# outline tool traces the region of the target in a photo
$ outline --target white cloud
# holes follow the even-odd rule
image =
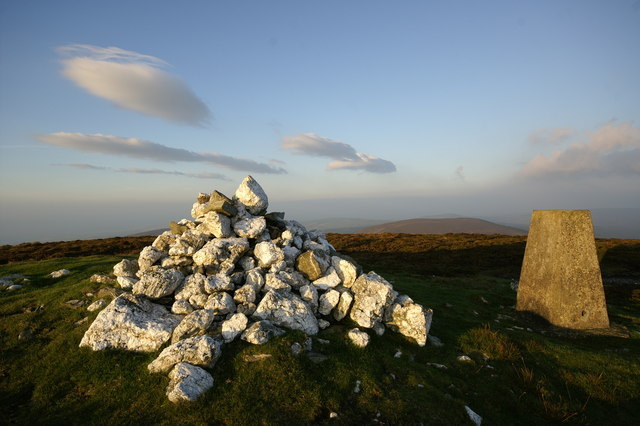
[[[122,168],[116,168],[101,166],[97,166],[89,164],[64,164],[65,166],[82,169],[108,171],[120,173],[154,174],[171,175],[205,179],[230,180],[225,176],[218,173],[202,172],[204,173],[188,173],[176,171],[170,171],[159,169]]]
[[[96,46],[76,44],[62,47],[57,50],[68,58],[62,60],[63,67],[62,74],[77,85],[93,95],[109,100],[118,107],[180,123],[198,126],[208,123],[212,117],[208,108],[183,81],[158,67],[168,65],[161,59],[113,47],[104,48]]]
[[[323,157],[329,158],[333,160],[327,164],[327,170],[338,170],[342,169],[361,170],[373,173],[388,173],[397,171],[395,165],[391,162],[372,155],[357,152],[351,145],[320,136],[313,133],[307,133],[294,136],[288,136],[283,138],[281,147],[297,155],[303,155]]]
[[[534,144],[543,144],[558,145],[567,140],[575,133],[573,129],[569,128],[546,128],[542,129],[538,129],[531,132],[528,138],[529,143]]]
[[[391,162],[371,155],[360,153],[355,153],[358,159],[338,160],[328,163],[327,170],[351,169],[352,170],[361,170],[373,173],[389,173],[397,171],[395,165]]]
[[[217,153],[198,153],[182,149],[168,147],[160,144],[135,138],[125,138],[111,135],[60,132],[56,133],[37,135],[36,138],[42,142],[52,145],[86,152],[116,155],[167,162],[198,162],[209,163],[219,167],[257,173],[282,174],[287,172],[283,168],[275,167],[247,159],[232,157]]]
[[[205,161],[220,167],[259,173],[280,174],[285,174],[286,170],[280,167],[274,167],[264,163],[259,163],[252,160],[232,157],[217,153],[199,153],[203,161]]]
[[[461,165],[456,168],[454,173],[455,173],[456,178],[460,180],[465,180],[464,169],[465,168]]]
[[[575,143],[562,150],[555,150],[548,156],[538,155],[525,164],[519,174],[524,177],[540,177],[558,175],[582,176],[587,175],[617,175],[640,174],[640,129],[629,122],[619,124],[609,123],[592,133],[587,143]]]
[[[313,133],[308,133],[295,136],[284,137],[282,143],[283,148],[292,152],[293,154],[326,157],[337,160],[345,160],[350,159],[357,160],[357,153],[354,148],[347,144],[322,137]]]
[[[87,152],[117,155],[122,155],[135,158],[141,158],[167,162],[182,161],[203,161],[199,154],[187,150],[169,147],[156,143],[135,138],[125,138],[116,136],[100,134],[89,134],[65,132],[58,132],[56,133],[37,135],[36,138],[42,142],[52,145]]]

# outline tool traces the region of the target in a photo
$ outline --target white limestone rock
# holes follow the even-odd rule
[[[250,256],[245,256],[241,258],[240,258],[237,264],[241,268],[245,271],[253,270],[256,266],[256,262],[254,258]]]
[[[319,301],[317,288],[313,284],[309,284],[300,288],[299,291],[301,297],[311,308],[314,313],[318,311],[318,303]]]
[[[189,266],[193,264],[192,258],[187,256],[171,256],[162,259],[160,264],[162,268],[167,269],[180,269]]]
[[[233,199],[238,201],[244,205],[249,213],[257,216],[262,215],[268,210],[268,197],[262,188],[254,178],[250,176],[247,176],[240,185],[234,194]]]
[[[297,244],[295,237],[299,237],[302,239],[308,239],[308,232],[305,226],[299,222],[295,220],[284,220],[285,228],[290,231],[294,236],[293,243],[297,248],[302,249],[303,242],[301,241]]]
[[[103,299],[98,299],[91,304],[87,307],[87,311],[91,312],[102,309],[103,308],[108,304],[107,300]]]
[[[217,266],[223,269],[234,266],[235,262],[249,249],[249,243],[247,239],[243,238],[217,238],[208,242],[198,251],[193,256],[193,260],[196,265],[209,266]]]
[[[54,271],[49,274],[50,277],[53,278],[59,278],[70,274],[71,273],[69,270],[65,269],[61,269],[61,270]]]
[[[116,277],[136,277],[136,273],[138,272],[139,268],[137,260],[124,259],[116,264],[113,268],[113,272]]]
[[[291,352],[293,356],[299,356],[303,351],[304,350],[301,344],[297,342],[294,342],[291,346]]]
[[[269,271],[273,273],[280,272],[284,272],[287,268],[287,263],[283,260],[278,260],[277,262],[273,263],[269,269]]]
[[[467,414],[472,422],[477,426],[481,426],[482,422],[482,417],[475,412],[469,407],[465,405],[464,407]]]
[[[290,246],[293,242],[295,235],[290,229],[285,229],[280,235],[279,240],[278,238],[277,244],[281,247]]]
[[[177,237],[175,241],[170,247],[168,252],[170,256],[192,256],[197,251],[202,248],[209,239],[206,235],[195,230],[187,230],[178,237]]]
[[[341,321],[347,315],[353,301],[353,296],[350,291],[345,289],[340,294],[340,299],[337,305],[333,311],[333,316],[336,321]]]
[[[209,211],[200,218],[201,222],[196,228],[197,231],[207,235],[211,235],[217,238],[227,238],[232,237],[231,221],[229,217],[221,213],[213,211]]]
[[[243,332],[241,336],[241,339],[253,344],[263,344],[268,342],[273,337],[283,335],[285,331],[275,326],[271,321],[263,320],[254,323]]]
[[[186,300],[175,300],[171,308],[171,312],[178,315],[186,315],[194,311],[195,310],[193,306]]]
[[[412,299],[407,296],[399,296],[387,310],[385,314],[385,323],[390,329],[399,333],[416,341],[419,346],[425,346],[429,330],[431,325],[433,313],[432,309],[426,309],[419,304],[415,303]]]
[[[233,291],[235,287],[231,280],[229,276],[225,274],[217,274],[209,277],[205,282],[204,289],[209,294],[222,291]]]
[[[313,283],[318,289],[322,290],[326,290],[330,288],[334,288],[342,283],[342,281],[336,271],[333,267],[329,267],[325,273],[325,275],[313,281]]]
[[[120,287],[124,290],[128,291],[132,290],[133,287],[139,280],[140,279],[129,276],[117,276],[116,281]]]
[[[337,274],[340,278],[344,287],[349,288],[351,287],[357,278],[358,274],[358,269],[356,265],[349,261],[345,259],[341,258],[337,256],[333,256],[331,259],[332,265],[335,270]]]
[[[91,282],[102,284],[109,284],[113,282],[114,278],[111,276],[104,274],[93,274],[89,279],[90,283]]]
[[[246,273],[245,279],[245,283],[254,287],[256,293],[261,290],[265,283],[265,278],[261,269],[262,268],[254,268]]]
[[[233,298],[229,293],[223,292],[218,292],[210,295],[205,305],[205,309],[209,309],[213,311],[217,315],[224,315],[236,312],[236,306],[234,302]]]
[[[302,299],[290,292],[285,292],[269,291],[263,298],[257,307],[256,311],[253,316],[260,319],[269,320],[278,326],[286,327],[294,330],[298,330],[310,335],[315,335],[318,331],[318,323],[311,309]]]
[[[262,291],[266,293],[272,290],[285,290],[287,291],[291,289],[291,286],[284,281],[278,274],[274,273],[267,273],[265,277],[265,284]]]
[[[356,328],[350,330],[347,334],[347,336],[351,342],[351,343],[360,348],[364,348],[369,344],[370,340],[370,336],[366,332],[362,331]]]
[[[152,266],[167,254],[159,250],[152,246],[147,246],[140,252],[138,260],[139,271],[138,271],[137,275],[140,276],[141,272],[144,272],[151,268]]]
[[[226,344],[232,341],[241,333],[247,328],[248,319],[246,315],[242,313],[235,313],[227,320],[222,323],[221,332]]]
[[[237,236],[241,237],[254,239],[259,237],[266,229],[266,222],[265,217],[259,216],[257,217],[252,217],[243,219],[236,222],[233,226],[234,231]]]
[[[288,246],[288,245],[281,248],[284,254],[284,260],[288,267],[295,267],[295,263],[297,259],[297,257],[301,254],[301,250],[294,246]]]
[[[201,220],[208,210],[208,203],[203,203],[197,202],[192,205],[191,213],[190,211],[192,217],[196,220]]]
[[[302,250],[307,251],[314,250],[323,252],[326,256],[330,257],[333,252],[332,250],[332,246],[324,240],[325,244],[310,239],[303,242]]]
[[[260,267],[264,268],[268,268],[275,263],[284,260],[284,254],[280,248],[275,245],[272,241],[262,241],[254,246],[254,255],[258,262]]]
[[[255,311],[257,307],[255,303],[248,302],[244,302],[242,303],[236,304],[236,312],[245,314],[248,317],[252,316]]]
[[[163,349],[157,358],[148,365],[149,372],[154,373],[163,373],[168,372],[177,364],[181,362],[186,362],[190,364],[203,367],[212,368],[221,355],[223,342],[206,335],[187,338],[179,341]]]
[[[320,329],[325,329],[329,327],[331,325],[330,322],[323,319],[318,319],[318,324]]]
[[[238,304],[247,303],[253,303],[256,301],[257,293],[254,286],[250,284],[246,284],[236,290],[233,297],[235,302]]]
[[[208,372],[201,368],[184,362],[176,364],[176,365],[169,375],[170,381],[166,393],[169,400],[174,403],[189,401],[195,401],[203,393],[213,387],[213,378]]]
[[[205,283],[207,283],[207,277],[200,273],[196,273],[187,276],[184,281],[183,286],[175,292],[175,301],[182,300],[188,301],[194,308],[203,308],[209,296],[204,289]]]
[[[168,252],[170,247],[175,241],[178,236],[174,234],[170,231],[166,231],[159,235],[158,235],[152,244],[152,246],[160,251],[164,252]]]
[[[319,297],[319,303],[318,312],[322,315],[329,315],[334,308],[338,305],[341,296],[339,292],[335,290],[331,289],[324,293]]]
[[[360,326],[366,328],[373,328],[376,324],[382,322],[385,310],[391,305],[397,294],[393,289],[392,285],[383,278],[374,272],[360,275],[351,288],[354,294],[354,299],[350,314],[350,318]]]
[[[279,271],[275,273],[278,278],[279,279],[294,289],[299,289],[303,286],[308,285],[310,282],[303,274],[295,270],[285,269],[286,270]]]
[[[135,283],[132,290],[134,294],[141,294],[152,299],[156,299],[171,295],[184,280],[184,276],[180,271],[173,269],[166,270],[158,266],[152,266],[144,272],[139,281]]]
[[[216,314],[214,311],[207,309],[201,309],[193,312],[185,316],[179,324],[175,328],[171,337],[171,342],[175,343],[179,341],[190,337],[199,336],[206,334],[216,318]]]
[[[170,339],[173,331],[180,321],[180,318],[169,313],[163,306],[155,304],[143,297],[124,293],[116,298],[104,309],[98,315],[84,335],[80,343],[80,347],[88,347],[95,351],[109,349],[119,349],[142,352],[152,352],[157,350]]]

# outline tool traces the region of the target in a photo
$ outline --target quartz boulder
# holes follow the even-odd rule
[[[285,292],[269,291],[263,298],[257,307],[253,317],[260,319],[269,320],[278,326],[286,327],[293,330],[298,330],[310,335],[315,335],[318,331],[318,323],[310,307],[301,298],[290,292]]]
[[[407,296],[399,296],[387,310],[385,314],[385,323],[390,329],[414,340],[420,346],[425,346],[429,330],[431,325],[433,313],[432,309],[426,309]]]
[[[169,400],[175,403],[181,402],[194,401],[203,393],[213,387],[213,377],[208,372],[201,368],[182,361],[176,365],[169,375],[170,381],[166,393]]]
[[[366,328],[373,328],[378,323],[382,323],[385,311],[391,304],[394,300],[397,294],[393,289],[392,285],[383,278],[374,272],[360,275],[351,288],[354,294],[354,299],[350,314],[350,318],[360,326]]]
[[[246,207],[247,211],[253,215],[263,215],[268,210],[268,199],[267,195],[262,188],[254,178],[250,176],[247,176],[236,190],[233,198]]]
[[[221,355],[223,343],[219,340],[213,338],[207,335],[188,338],[180,341],[165,348],[153,362],[148,365],[148,370],[152,373],[164,373],[168,372],[177,364],[181,362],[186,362],[198,366],[212,368]]]
[[[153,266],[144,272],[139,281],[134,284],[132,290],[134,294],[140,294],[148,297],[152,299],[156,299],[171,295],[184,280],[184,275],[179,271],[175,269],[164,269],[159,266]]]
[[[153,303],[142,296],[125,293],[116,298],[104,309],[98,315],[84,335],[80,343],[80,347],[88,347],[95,351],[109,349],[119,349],[140,352],[152,352],[157,350],[170,339],[173,331],[180,321],[179,317],[172,314],[164,307]]]

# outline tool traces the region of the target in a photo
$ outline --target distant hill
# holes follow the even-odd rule
[[[133,234],[129,235],[126,236],[128,237],[136,237],[153,236],[157,236],[170,229],[168,228],[161,228],[163,229],[158,229],[150,230]]]
[[[484,234],[498,234],[514,236],[526,235],[526,232],[520,229],[496,224],[485,220],[473,218],[419,218],[386,223],[367,227],[359,230],[358,233],[397,233],[430,234],[463,233]]]
[[[309,230],[314,230],[327,233],[355,233],[365,227],[381,224],[387,222],[384,220],[362,219],[358,218],[342,218],[327,218],[312,220],[302,221],[302,224]]]

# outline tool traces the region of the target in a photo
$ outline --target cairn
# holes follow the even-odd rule
[[[166,394],[171,402],[191,401],[213,386],[213,378],[209,372],[221,355],[223,346],[237,339],[260,345],[289,330],[298,330],[310,336],[347,317],[359,327],[348,333],[357,346],[366,346],[363,329],[371,329],[380,336],[388,328],[404,335],[421,346],[425,345],[432,319],[432,310],[424,308],[405,295],[399,295],[390,283],[374,272],[364,273],[352,259],[339,254],[320,232],[309,231],[297,221],[284,219],[284,213],[268,212],[268,196],[252,176],[246,176],[231,199],[218,191],[208,194],[200,193],[191,210],[192,219],[170,223],[170,230],[159,235],[153,243],[141,251],[137,260],[121,260],[113,269],[118,284],[124,291],[100,312],[83,337],[80,346],[96,350],[115,349],[144,352],[156,352],[169,343],[148,366],[150,373],[167,373],[170,381]]]

